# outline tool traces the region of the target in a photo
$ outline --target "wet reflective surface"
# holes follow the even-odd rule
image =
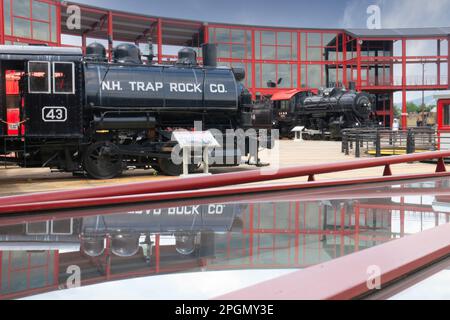
[[[39,215],[25,215],[0,217],[0,299],[31,297],[46,298],[83,298],[208,299],[271,278],[333,259],[450,222],[450,179],[443,178],[426,181],[384,183],[305,190],[189,200],[166,203],[141,204],[97,209],[57,212]],[[79,286],[83,288],[66,289]]]

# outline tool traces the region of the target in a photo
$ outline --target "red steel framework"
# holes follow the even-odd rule
[[[50,4],[49,12],[54,5],[56,12],[56,41],[52,42],[53,21],[50,14],[50,20],[44,22],[49,24],[50,42],[13,36],[13,29],[10,35],[5,35],[4,22],[0,27],[0,43],[11,42],[19,42],[62,46],[62,34],[77,36],[81,39],[81,45],[84,51],[87,44],[87,38],[142,43],[150,36],[156,41],[158,63],[166,63],[174,60],[175,55],[163,53],[167,45],[199,47],[202,42],[206,43],[215,41],[216,30],[229,30],[229,41],[217,41],[229,48],[229,54],[219,58],[220,63],[231,65],[243,65],[249,75],[247,83],[254,97],[258,94],[270,95],[279,90],[307,87],[312,82],[308,79],[309,69],[319,70],[320,78],[315,79],[316,85],[325,85],[324,70],[335,69],[335,82],[348,86],[351,81],[356,83],[356,88],[378,94],[382,93],[390,95],[390,104],[379,110],[379,114],[392,123],[393,119],[393,92],[398,91],[402,92],[402,126],[407,127],[406,91],[437,90],[446,90],[450,88],[448,78],[443,79],[441,67],[448,65],[447,77],[450,73],[449,52],[441,53],[441,41],[449,42],[450,36],[388,37],[360,37],[349,34],[346,30],[339,30],[280,28],[223,24],[148,16],[104,9],[75,3],[69,3],[52,0],[31,0]],[[437,77],[430,83],[414,82],[407,72],[407,64],[433,63],[437,65]],[[407,52],[409,40],[432,40],[437,42],[437,54],[433,56],[408,56]],[[401,43],[401,56],[395,56],[393,51],[389,56],[372,57],[365,54],[363,48],[380,42]],[[282,71],[284,76],[288,67],[289,81],[281,88],[267,88],[262,78],[263,70],[268,68],[275,71],[273,75],[277,78]],[[71,30],[64,24],[68,16],[67,7],[73,4],[77,5],[81,10],[82,30]],[[336,57],[327,60],[323,55],[308,57],[316,50],[322,52],[326,49],[335,49]],[[393,69],[396,64],[401,64],[401,82],[395,81]],[[370,81],[370,73],[373,68],[382,69],[382,75],[377,76],[375,83]],[[236,42],[232,38],[232,31],[245,33],[244,41]],[[11,0],[0,0],[0,21],[4,21],[4,3]],[[273,34],[273,42],[265,43],[262,36],[267,32]],[[233,50],[233,46],[244,47],[244,55],[240,56]],[[336,35],[335,43],[323,42],[331,33]],[[280,41],[278,36],[290,34],[290,42]],[[270,48],[264,52],[274,52],[273,56],[263,57],[261,48]],[[278,57],[279,52],[288,52],[288,57]],[[310,36],[315,39],[310,45]],[[10,13],[13,22],[14,13]],[[112,49],[110,41],[109,54]]]

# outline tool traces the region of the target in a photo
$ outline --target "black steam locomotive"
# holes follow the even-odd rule
[[[143,64],[139,48],[128,44],[119,45],[113,51],[113,63],[107,61],[105,48],[99,44],[92,44],[87,48],[85,57],[78,48],[52,48],[33,46],[0,46],[0,86],[2,94],[0,101],[0,126],[1,160],[16,163],[22,167],[45,167],[75,173],[87,173],[91,178],[106,179],[116,177],[126,168],[151,168],[168,175],[180,175],[183,166],[172,161],[171,154],[177,142],[172,140],[173,132],[181,129],[194,131],[194,122],[201,122],[202,130],[214,129],[215,135],[221,147],[214,151],[213,158],[222,160],[210,164],[238,166],[243,156],[253,156],[247,142],[244,149],[237,147],[235,139],[227,139],[233,130],[253,128],[264,129],[272,127],[272,113],[269,105],[253,105],[249,91],[240,82],[246,76],[243,70],[216,66],[216,48],[212,45],[203,46],[204,66],[197,65],[196,51],[186,48],[181,50],[176,65],[156,65],[149,62]],[[10,111],[15,108],[19,111],[17,118],[12,124],[9,117]],[[17,77],[16,93],[11,86],[11,77]],[[245,139],[259,139],[259,130],[254,137],[246,135]],[[10,127],[17,124],[16,134],[11,134]],[[191,164],[190,169],[194,170],[197,164]]]
[[[338,88],[328,88],[316,93],[311,90],[295,90],[279,95],[273,96],[274,113],[276,128],[280,130],[280,136],[289,137],[293,135],[292,131],[295,127],[300,126],[304,127],[309,132],[316,132],[322,137],[326,135],[332,139],[340,138],[341,129],[356,127],[372,126],[376,122],[375,103],[375,97],[365,92],[357,92],[353,90],[346,90]]]

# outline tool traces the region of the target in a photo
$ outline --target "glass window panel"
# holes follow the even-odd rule
[[[214,35],[215,28],[209,28],[208,31],[209,41],[212,43],[216,43],[215,34]],[[53,9],[52,11],[52,20],[53,18]]]
[[[306,60],[306,40],[307,34],[303,33],[302,32],[300,40],[301,44],[301,60],[304,61]]]
[[[250,59],[252,56],[252,35],[250,31],[247,31],[246,36],[247,52],[247,57]]]
[[[281,88],[291,88],[292,86],[291,66],[287,64],[281,64],[279,65],[278,66],[278,77],[279,79],[282,78],[282,81],[280,85],[278,86]]]
[[[30,11],[31,13],[30,6],[30,1],[28,0],[13,0],[13,14],[16,16],[30,18]]]
[[[264,87],[268,87],[267,82],[271,81],[276,82],[277,82],[276,69],[276,65],[274,64],[262,64],[262,86]]]
[[[307,85],[307,80],[306,82],[307,78],[306,67],[307,66],[301,65],[301,87],[306,87]]]
[[[57,42],[57,36],[58,38],[57,31],[57,25],[56,10],[56,6],[52,5],[51,8],[51,41],[53,42]]]
[[[297,60],[298,59],[297,52],[297,34],[295,33],[293,33],[292,44],[292,58],[293,60]]]
[[[273,60],[277,59],[275,57],[276,47],[274,46],[262,46],[261,51],[262,49],[262,54],[261,59],[268,59]]]
[[[47,273],[45,268],[41,268],[37,269],[34,269],[30,270],[30,281],[29,288],[31,289],[44,287],[44,286],[48,285],[47,280]]]
[[[279,46],[277,47],[277,51],[278,59],[281,60],[291,60],[292,58],[291,51],[291,47],[283,47]]]
[[[38,40],[45,41],[49,41],[50,39],[50,37],[49,24],[47,23],[33,21],[33,39]]]
[[[327,33],[323,34],[323,46],[329,46],[331,41],[335,42],[331,45],[336,46],[336,42],[334,41],[337,36],[336,34],[331,33]]]
[[[246,64],[246,83],[247,87],[252,87],[252,69],[251,64]]]
[[[450,105],[445,105],[443,106],[444,114],[444,124],[445,126],[449,126],[450,124]]]
[[[47,62],[29,62],[29,91],[37,93],[47,93],[50,91],[49,84],[49,73],[48,75],[49,63]]]
[[[216,28],[216,42],[219,43],[229,43],[230,41],[230,33],[228,29],[218,28]]]
[[[54,63],[54,79],[55,83],[54,92],[57,93],[74,93],[73,72],[73,63]]]
[[[232,45],[232,58],[243,59],[246,57],[245,50],[245,46],[243,45]]]
[[[48,21],[49,19],[49,5],[46,3],[35,1],[33,1],[32,11],[33,19]]]
[[[308,33],[308,46],[321,46],[321,34],[319,33]]]
[[[279,32],[277,35],[277,44],[280,45],[291,45],[291,33],[289,32]]]
[[[11,14],[10,1],[4,1],[4,16],[5,22],[4,20],[5,34],[7,35],[11,35]]]
[[[245,41],[245,31],[243,30],[232,29],[231,32],[231,41],[234,43],[244,43]]]
[[[275,45],[275,32],[263,31],[262,34],[262,43],[265,44],[271,45]]]
[[[308,48],[308,55],[307,60],[310,61],[321,61],[322,59],[322,49],[320,48]]]
[[[261,57],[261,44],[260,40],[261,34],[260,32],[255,32],[255,48],[256,52],[255,55],[257,59],[260,59]]]
[[[296,88],[298,85],[298,68],[297,64],[293,64],[295,65],[292,65],[292,82],[291,84],[293,88]]]
[[[31,25],[30,20],[23,19],[19,18],[14,18],[14,36],[27,38],[31,38]]]
[[[261,82],[261,66],[260,64],[256,64],[255,67],[255,74],[256,86],[258,87],[262,87]]]
[[[230,56],[230,45],[226,44],[219,44],[218,47],[218,57],[221,58],[229,58]]]
[[[319,65],[309,65],[308,68],[308,87],[315,88],[319,88],[321,85],[321,66]]]

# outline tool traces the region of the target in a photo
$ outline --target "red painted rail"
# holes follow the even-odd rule
[[[153,182],[139,183],[69,191],[52,192],[14,196],[0,198],[0,213],[11,213],[29,211],[37,211],[66,208],[70,208],[121,203],[121,198],[126,196],[135,197],[135,201],[164,200],[165,193],[173,192],[190,191],[194,192],[203,189],[229,186],[297,177],[308,176],[310,181],[314,181],[315,175],[336,172],[384,166],[384,176],[392,175],[390,165],[428,160],[439,159],[436,172],[441,173],[447,172],[443,159],[450,156],[450,151],[441,151],[382,158],[358,160],[316,165],[281,168],[275,172],[264,170],[256,170],[207,176]],[[158,197],[149,197],[149,195],[158,195]],[[139,197],[144,195],[145,200]],[[165,199],[176,198],[172,196]],[[216,191],[216,195],[221,194]],[[133,199],[128,197],[128,201]]]
[[[382,290],[385,285],[409,275],[437,261],[450,254],[450,224],[442,226],[368,249],[299,271],[218,297],[217,300],[336,300],[353,299],[379,291],[371,286],[376,282],[370,277],[378,274]]]

